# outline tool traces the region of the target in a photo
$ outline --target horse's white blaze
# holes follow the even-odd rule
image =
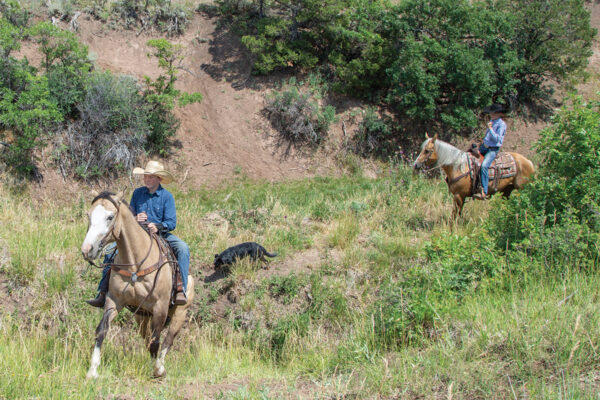
[[[82,252],[86,258],[96,258],[98,254],[100,241],[107,235],[111,227],[112,220],[109,219],[110,216],[114,216],[114,212],[106,209],[101,205],[97,205],[92,211],[90,215],[90,223],[88,231],[85,237],[81,248]]]
[[[94,348],[91,361],[91,365],[88,371],[87,376],[89,378],[98,378],[97,369],[100,363],[100,348],[97,344]]]

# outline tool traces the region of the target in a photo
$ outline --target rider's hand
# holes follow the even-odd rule
[[[137,214],[136,218],[138,222],[143,222],[147,220],[147,214],[145,212],[141,212]]]
[[[157,233],[158,231],[157,227],[156,226],[154,223],[149,223],[148,226],[148,230],[152,233]]]

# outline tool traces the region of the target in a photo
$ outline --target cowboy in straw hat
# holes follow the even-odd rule
[[[161,183],[168,184],[172,182],[173,178],[171,174],[165,170],[163,164],[158,161],[150,160],[146,165],[145,169],[139,167],[133,168],[133,175],[153,175],[157,176],[161,178]]]
[[[503,142],[506,131],[506,124],[501,118],[505,112],[504,106],[499,104],[493,104],[484,109],[483,112],[490,115],[490,120],[487,125],[487,128],[483,142],[478,151],[484,156],[480,171],[481,191],[473,196],[478,199],[486,199],[487,197],[489,178],[489,168],[499,152]]]
[[[135,167],[132,174],[143,176],[144,186],[137,188],[133,193],[130,203],[130,207],[138,222],[146,222],[150,232],[159,234],[169,243],[177,258],[181,273],[183,288],[183,292],[178,292],[176,298],[176,305],[185,304],[187,300],[185,296],[187,285],[189,268],[190,252],[188,245],[178,237],[170,232],[176,228],[176,210],[173,195],[162,187],[161,183],[167,184],[173,181],[172,175],[166,170],[161,162],[152,160],[147,163],[145,168]],[[107,265],[104,269],[98,288],[97,298],[85,301],[95,307],[103,307],[108,289],[110,267]],[[111,263],[116,253],[108,254],[103,261],[106,265]]]

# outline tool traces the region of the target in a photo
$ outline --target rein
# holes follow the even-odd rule
[[[471,176],[472,179],[472,174],[473,168],[470,157],[467,154],[467,162],[468,168],[467,172],[464,173],[456,177],[451,180],[447,180],[448,187],[449,186],[450,186],[466,177],[467,176]]]
[[[158,237],[144,229],[149,236],[150,240],[150,245],[145,256],[140,262],[129,264],[103,263],[99,266],[93,260],[88,260],[89,264],[97,268],[102,268],[109,266],[111,270],[120,275],[131,279],[131,283],[134,284],[139,278],[161,269],[166,264],[172,263],[164,253],[160,245],[158,245]],[[132,272],[128,271],[123,267],[136,267],[139,269],[148,258],[152,249],[154,240],[156,241],[159,249],[159,258],[156,263],[140,271]],[[120,206],[112,197],[106,198],[116,207],[116,213],[112,228],[100,242],[100,247],[104,247],[104,242],[109,235],[114,234],[113,230],[119,214]],[[137,313],[146,300],[153,292],[156,286],[158,275],[157,273],[156,275],[151,289],[133,313]]]

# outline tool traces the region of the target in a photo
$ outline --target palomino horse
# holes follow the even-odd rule
[[[140,327],[140,332],[145,339],[151,355],[155,359],[154,376],[159,377],[165,376],[164,359],[185,320],[187,310],[192,303],[194,294],[194,279],[189,276],[186,305],[170,307],[172,284],[172,265],[160,255],[159,246],[155,239],[139,225],[128,206],[122,199],[122,193],[115,195],[104,191],[94,199],[89,214],[89,227],[81,248],[83,257],[91,262],[100,255],[105,244],[116,241],[118,251],[110,278],[103,316],[96,330],[96,341],[87,378],[94,378],[98,377],[97,370],[100,363],[100,351],[111,322],[124,306],[136,310],[135,315]],[[170,324],[159,355],[160,335],[168,318],[170,318]]]
[[[421,151],[414,163],[414,168],[419,169],[425,166],[429,168],[440,167],[445,172],[450,193],[453,195],[454,207],[452,215],[453,219],[462,214],[464,202],[467,197],[473,196],[472,179],[469,165],[468,154],[449,144],[438,139],[437,134],[431,138],[426,134],[427,139],[423,142]],[[513,176],[499,179],[497,187],[493,188],[491,184],[488,190],[490,195],[499,192],[508,197],[514,188],[519,189],[528,182],[534,173],[535,169],[532,162],[520,154],[510,152],[516,163],[516,172]]]

